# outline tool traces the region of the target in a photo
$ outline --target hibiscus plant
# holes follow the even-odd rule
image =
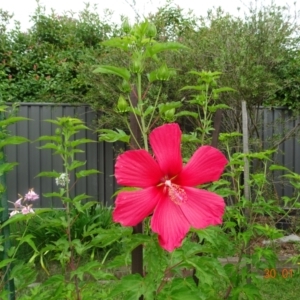
[[[243,196],[243,186],[240,182],[243,171],[243,154],[238,152],[234,154],[229,146],[232,140],[238,141],[240,133],[221,134],[220,143],[223,152],[208,145],[213,131],[213,115],[219,109],[230,109],[220,101],[222,92],[234,92],[230,87],[218,87],[219,72],[191,71],[191,75],[198,76],[198,85],[182,87],[182,91],[192,92],[191,98],[179,101],[162,101],[160,96],[162,83],[176,75],[176,70],[169,68],[160,57],[162,51],[189,51],[182,45],[173,41],[160,43],[155,40],[155,26],[147,21],[137,24],[131,27],[126,20],[123,25],[124,36],[103,42],[103,46],[119,48],[129,55],[129,68],[122,66],[98,66],[95,72],[110,75],[115,75],[121,78],[120,89],[121,94],[116,104],[116,111],[127,127],[127,131],[104,129],[100,130],[100,140],[111,142],[120,141],[129,143],[133,140],[139,149],[126,151],[117,157],[115,168],[115,176],[118,184],[124,186],[116,194],[115,208],[113,214],[114,221],[128,227],[143,222],[145,228],[144,233],[124,236],[122,240],[126,245],[127,251],[112,262],[113,267],[127,265],[130,252],[138,245],[143,244],[144,274],[133,274],[123,277],[110,294],[111,298],[121,296],[134,299],[141,297],[145,299],[217,299],[243,296],[247,299],[259,299],[260,295],[255,283],[257,283],[257,272],[249,272],[249,266],[241,263],[244,256],[257,270],[266,267],[274,267],[276,256],[273,250],[259,248],[249,252],[252,240],[258,236],[273,239],[282,235],[278,230],[257,224],[257,219],[260,215],[278,213],[280,209],[264,199],[267,182],[260,179],[269,176],[269,162],[273,152],[265,152],[246,155],[249,160],[259,159],[265,167],[251,176],[251,183],[255,190],[255,203]],[[181,133],[180,124],[174,123],[182,117],[194,118],[194,131]],[[220,259],[229,256],[237,256],[239,262],[235,265],[228,263],[222,265]],[[142,137],[139,141],[131,125],[132,117],[138,125]],[[149,92],[156,83],[158,94],[154,100],[150,97]],[[154,71],[147,69],[149,60],[159,65]],[[223,197],[234,205],[225,209]],[[265,257],[266,263],[261,265],[260,257]],[[227,164],[229,168],[220,179]],[[251,207],[249,216],[244,213]]]
[[[118,184],[125,187],[117,191],[113,220],[125,226],[135,226],[142,221],[151,230],[143,234],[136,234],[126,238],[130,250],[142,243],[144,248],[145,274],[133,274],[123,279],[141,287],[133,292],[129,284],[113,290],[111,296],[126,292],[139,296],[142,295],[146,298],[153,293],[159,297],[166,297],[175,291],[182,296],[192,293],[196,298],[197,291],[186,287],[184,278],[177,287],[170,285],[165,286],[167,277],[186,266],[187,260],[181,260],[178,256],[187,243],[194,250],[187,255],[189,267],[197,267],[201,245],[193,242],[195,236],[209,226],[221,224],[225,206],[223,198],[215,193],[197,187],[220,179],[228,160],[221,151],[208,145],[199,147],[184,166],[181,152],[183,137],[179,125],[173,122],[179,117],[188,116],[199,119],[202,129],[200,137],[194,137],[194,142],[206,143],[211,130],[213,112],[219,108],[216,103],[210,103],[209,94],[213,92],[213,100],[217,98],[218,94],[231,89],[217,89],[215,84],[218,73],[204,72],[200,73],[194,72],[205,84],[200,87],[184,87],[203,92],[189,102],[198,106],[198,112],[186,110],[183,101],[162,102],[160,98],[162,83],[176,75],[176,70],[169,68],[159,57],[160,53],[166,51],[189,51],[186,47],[174,41],[161,43],[155,40],[156,32],[155,26],[147,21],[137,24],[131,28],[126,19],[123,25],[124,36],[106,41],[103,45],[122,49],[127,53],[130,61],[129,68],[103,65],[96,68],[95,73],[114,74],[122,79],[120,87],[121,94],[115,108],[127,126],[128,134],[120,129],[115,130],[104,129],[100,130],[100,140],[111,142],[120,141],[129,142],[133,140],[140,149],[127,151],[116,158],[115,175]],[[129,120],[129,112],[133,116],[141,133],[141,141],[135,134]],[[148,93],[156,82],[159,86],[157,96],[152,103]],[[156,62],[158,67],[144,75],[149,60]],[[222,269],[217,261],[213,260],[214,268],[209,273]],[[158,127],[150,131],[154,126],[165,122],[169,123]],[[204,116],[199,115],[199,107],[203,110]],[[193,140],[185,134],[185,139],[189,141]],[[122,256],[126,260],[128,253]],[[157,257],[157,264],[153,261]]]

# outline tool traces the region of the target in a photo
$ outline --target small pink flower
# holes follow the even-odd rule
[[[195,188],[196,186],[215,181],[219,179],[227,163],[226,157],[217,149],[210,146],[199,147],[185,166],[182,162],[181,151],[181,132],[177,123],[163,125],[154,129],[150,135],[150,143],[155,156],[155,160],[146,150],[130,150],[118,156],[115,168],[115,175],[119,185],[141,188],[135,191],[124,191],[119,193],[116,199],[113,220],[120,223],[124,226],[134,226],[153,213],[151,224],[152,230],[157,233],[160,245],[168,251],[172,251],[181,245],[183,239],[191,227],[199,229],[212,225],[221,224],[225,206],[223,198],[216,194],[202,189]]]
[[[34,213],[34,210],[29,206],[27,206],[22,209],[22,214]]]
[[[25,196],[25,199],[29,201],[34,201],[39,199],[39,195],[35,193],[33,187],[31,190],[30,188],[28,192]]]
[[[15,207],[15,208],[19,208],[22,207],[22,199],[24,198],[20,198],[14,203]]]
[[[11,217],[21,212],[17,211],[19,210],[14,210],[10,213],[10,217]]]

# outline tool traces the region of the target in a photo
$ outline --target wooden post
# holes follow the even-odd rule
[[[247,110],[246,101],[242,100],[242,122],[243,142],[243,152],[246,156],[249,152],[249,143],[248,122],[248,117]],[[250,192],[249,180],[250,176],[249,169],[249,162],[247,157],[244,157],[244,195],[246,199],[250,201],[251,197]],[[249,209],[246,208],[245,211],[246,220],[249,221]],[[249,273],[251,272],[251,264],[247,264],[247,268]],[[246,254],[250,255],[250,249],[249,244],[245,246],[249,248],[248,249]],[[250,276],[247,280],[247,283],[251,283],[251,279]]]
[[[214,125],[214,130],[212,134],[212,138],[211,145],[212,146],[216,148],[217,148],[218,144],[220,129],[221,129],[222,115],[222,110],[220,109],[218,109],[215,114],[214,116],[213,127]]]
[[[140,245],[132,251],[132,257],[131,270],[132,274],[136,274],[137,273],[143,276],[143,247],[144,246]],[[141,133],[136,117],[133,112],[130,115],[130,125],[133,136],[134,134],[135,140],[132,136],[130,142],[131,149],[138,149],[138,145],[135,141],[140,141],[141,137]],[[133,88],[130,95],[130,100],[132,104],[133,108],[137,106],[138,100],[136,90],[137,89]],[[133,233],[135,234],[139,233],[143,233],[143,224],[142,222],[133,227]],[[141,295],[140,300],[144,299]]]

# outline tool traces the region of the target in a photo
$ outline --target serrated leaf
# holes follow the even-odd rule
[[[129,297],[133,297],[133,299],[140,299],[138,298],[142,295],[143,287],[143,281],[144,281],[143,277],[139,274],[130,274],[132,275],[127,275],[122,277],[118,284],[116,284],[111,292],[107,297],[112,298],[119,295],[123,293],[126,293],[126,299],[129,299]]]
[[[53,143],[46,143],[46,144],[40,147],[37,148],[40,149],[53,149],[59,151],[60,149],[61,148],[57,145]]]
[[[133,112],[135,115],[140,116],[141,116],[141,112],[139,108],[135,107],[128,107],[128,112]]]
[[[274,164],[270,166],[269,169],[269,170],[274,171],[278,170],[283,171],[290,171],[289,169],[283,166],[279,165],[276,165]]]
[[[133,191],[140,190],[140,188],[130,187],[123,187],[119,189],[110,197],[113,198],[119,194],[119,193],[127,191]]]
[[[22,121],[24,121],[33,120],[28,118],[22,117],[10,117],[8,118],[0,121],[0,126],[6,126]]]
[[[144,117],[148,116],[151,112],[152,113],[155,108],[153,108],[155,107],[151,105],[149,106],[148,106],[144,113]]]
[[[111,74],[116,75],[123,78],[124,80],[129,81],[130,77],[130,73],[126,68],[118,67],[107,65],[102,65],[98,67],[92,72],[96,73]]]
[[[36,141],[52,141],[59,142],[61,141],[61,137],[59,136],[49,136],[43,135],[45,136],[42,136],[35,140]]]
[[[133,43],[136,39],[134,36],[126,36],[124,37],[118,37],[112,38],[106,41],[103,41],[101,44],[105,46],[122,49],[122,50],[126,51],[129,49],[129,45]]]
[[[108,129],[101,129],[100,131],[99,129],[100,135],[99,141],[113,142],[120,141],[124,142],[129,143],[130,139],[130,136],[126,134],[123,130],[117,129],[116,130],[116,131]]]
[[[218,88],[213,90],[215,93],[228,92],[235,92],[236,90],[232,88],[228,87],[220,87],[222,88]]]
[[[192,133],[190,134],[182,134],[182,136],[181,140],[184,144],[186,142],[201,143],[201,142],[200,138],[199,140],[196,133]]]
[[[35,244],[32,239],[35,238],[32,234],[28,234],[23,237],[16,239],[20,241],[20,245],[24,243],[26,243],[31,246],[31,247],[35,252],[39,252],[38,251],[35,245]]]
[[[91,169],[87,170],[82,170],[76,173],[76,178],[79,178],[77,179],[84,177],[94,174],[96,174],[101,173],[98,170],[94,169]]]
[[[16,259],[12,258],[8,258],[10,259],[5,259],[0,261],[0,269],[8,265]]]
[[[17,165],[19,164],[15,162],[13,163],[2,163],[0,166],[0,176],[1,176],[5,173],[9,172],[9,171],[13,170],[13,168]]]
[[[29,142],[30,141],[26,138],[21,136],[10,136],[0,141],[0,149],[4,147],[4,146],[11,145],[16,145],[21,144],[27,142]]]
[[[71,147],[75,147],[79,145],[93,142],[97,142],[96,141],[89,139],[79,139],[75,141],[73,141],[69,144],[71,144]]]
[[[197,86],[186,86],[180,89],[179,91],[189,90],[193,90],[202,91],[206,90],[206,86],[204,85],[201,85]]]
[[[43,193],[43,196],[46,197],[59,197],[59,198],[63,196],[61,194],[56,192],[51,192],[53,193]]]
[[[85,165],[86,163],[86,161],[80,161],[74,160],[71,164],[68,169],[71,171],[77,168]]]
[[[178,101],[176,102],[172,102],[162,103],[158,105],[159,111],[160,114],[164,114],[165,112],[174,108],[178,108],[182,106],[182,102]]]
[[[73,199],[73,202],[79,202],[86,199],[91,198],[92,198],[92,197],[85,194],[81,194],[77,196]]]
[[[146,48],[145,57],[152,57],[161,52],[166,51],[189,50],[187,49],[190,49],[186,46],[177,42],[168,42],[164,43],[155,43],[150,46]]]
[[[53,171],[51,172],[41,172],[35,177],[52,177],[56,178],[60,176],[60,173]]]
[[[186,111],[182,111],[177,113],[176,112],[175,117],[188,116],[190,116],[194,118],[198,118],[198,114],[194,112]]]

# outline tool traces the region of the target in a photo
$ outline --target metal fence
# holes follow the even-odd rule
[[[278,151],[274,156],[274,163],[284,166],[295,172],[300,174],[300,140],[299,136],[300,122],[300,118],[299,113],[296,117],[292,111],[282,108],[276,108],[270,109],[262,108],[258,110],[258,127],[260,134],[260,140],[264,149],[268,149],[274,145],[278,145]],[[293,187],[281,176],[285,173],[281,171],[275,171],[274,182],[278,197],[287,196],[292,196],[294,192]]]
[[[97,116],[88,106],[77,106],[65,104],[27,103],[21,103],[19,108],[18,115],[32,119],[28,121],[24,121],[8,127],[12,134],[26,137],[32,142],[16,146],[10,146],[6,148],[7,161],[20,163],[13,171],[7,174],[8,200],[15,201],[18,197],[18,193],[24,195],[30,188],[34,187],[36,192],[41,195],[40,199],[34,207],[62,207],[59,199],[51,199],[43,197],[42,194],[57,191],[58,189],[53,178],[41,177],[35,177],[42,171],[54,171],[62,172],[62,161],[57,155],[53,156],[50,149],[38,149],[43,143],[34,141],[42,135],[53,135],[56,126],[43,120],[66,116],[77,117],[85,122],[91,128]],[[120,145],[98,142],[97,134],[91,130],[85,130],[74,138],[90,138],[96,143],[89,143],[81,147],[84,152],[77,155],[76,159],[86,161],[86,169],[98,169],[101,173],[97,175],[93,175],[80,179],[70,193],[76,195],[85,193],[105,205],[112,205],[113,201],[112,196],[117,187],[114,177],[114,160],[119,147],[125,147]],[[279,152],[275,156],[275,162],[291,169],[300,174],[300,143],[296,136],[291,132],[300,122],[300,118],[293,117],[291,113],[283,109],[277,109],[260,109],[258,114],[259,134],[259,143],[263,145],[265,149],[282,139],[286,134],[287,139],[279,145]],[[294,189],[281,179],[282,172],[277,172],[275,178],[275,186],[279,197],[292,195]],[[71,174],[71,182],[74,182],[74,174]]]
[[[37,149],[46,142],[35,142],[41,135],[53,135],[56,127],[52,124],[43,120],[66,116],[76,117],[84,121],[87,126],[92,127],[93,123],[96,119],[96,113],[91,110],[88,106],[78,106],[63,104],[58,105],[42,103],[21,103],[18,112],[19,116],[26,117],[30,119],[29,121],[22,121],[9,127],[11,134],[27,137],[31,142],[15,146],[10,146],[5,149],[7,161],[12,162],[18,162],[18,166],[11,172],[7,174],[8,199],[11,201],[18,199],[18,193],[23,195],[27,193],[28,189],[33,187],[40,196],[40,200],[35,203],[34,207],[63,207],[59,199],[50,199],[42,196],[43,193],[58,191],[54,178],[40,177],[36,177],[39,172],[46,171],[52,171],[63,172],[62,159],[57,155],[53,155],[52,149]],[[98,142],[97,134],[91,130],[84,130],[75,136],[75,139],[82,138],[92,139],[96,143],[89,143],[80,147],[85,152],[77,154],[76,159],[86,161],[86,165],[83,169],[98,169],[101,173],[97,175],[93,175],[79,179],[71,191],[71,195],[78,195],[84,193],[93,197],[94,200],[101,202],[105,205],[112,205],[113,201],[112,196],[117,187],[114,178],[114,159],[116,155],[115,149],[116,145],[102,142]],[[71,183],[74,183],[74,174],[71,174]]]

